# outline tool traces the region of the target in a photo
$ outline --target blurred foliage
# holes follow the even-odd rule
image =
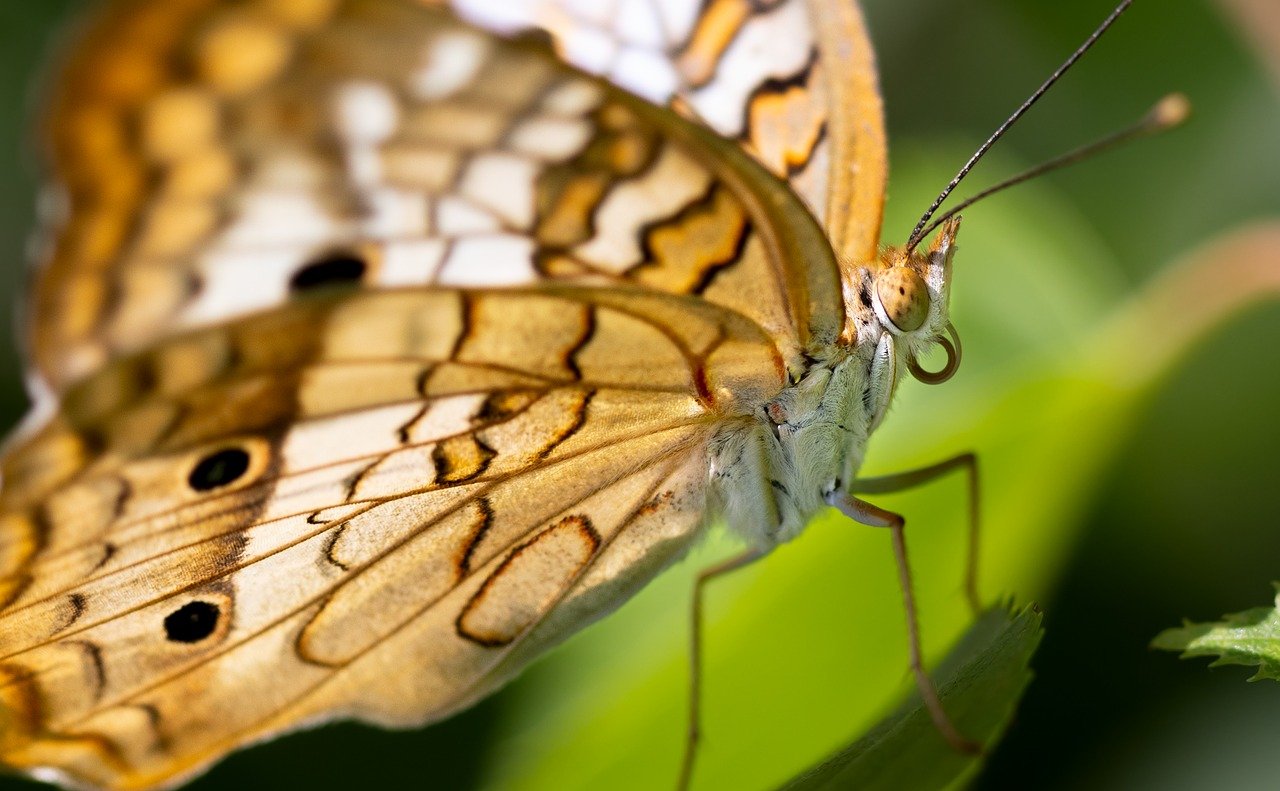
[[[956,648],[939,664],[935,677],[943,703],[959,730],[991,750],[1012,719],[1018,699],[1032,678],[1028,665],[1042,635],[1040,613],[1030,606],[1017,613],[999,605],[980,616]],[[838,789],[858,789],[862,791],[898,791],[906,789],[946,787],[973,773],[982,759],[958,753],[940,737],[918,695],[913,697],[866,735],[785,787],[784,791],[832,791]]]
[[[1259,671],[1249,680],[1270,679],[1280,681],[1280,596],[1273,607],[1261,607],[1226,616],[1219,622],[1200,624],[1187,623],[1183,627],[1166,630],[1157,636],[1152,647],[1168,650],[1181,651],[1184,658],[1215,657],[1214,666],[1231,664],[1257,667]]]
[[[893,413],[872,442],[867,472],[877,475],[976,448],[983,462],[983,589],[1044,602],[1046,637],[1034,664],[1037,676],[1008,738],[976,781],[978,788],[1270,788],[1280,770],[1272,735],[1280,729],[1280,690],[1269,684],[1239,692],[1238,674],[1208,674],[1149,652],[1150,636],[1181,616],[1211,617],[1253,600],[1280,558],[1275,450],[1280,444],[1279,308],[1255,309],[1187,347],[1210,326],[1201,297],[1244,288],[1226,275],[1213,280],[1213,251],[1199,261],[1207,286],[1138,289],[1172,261],[1248,223],[1280,217],[1280,89],[1212,0],[1141,2],[1001,145],[975,176],[972,190],[1127,123],[1170,89],[1189,93],[1196,115],[1186,128],[1024,187],[969,210],[961,233],[952,310],[967,351],[959,377],[941,388],[905,383]],[[683,733],[688,599],[693,573],[732,549],[726,538],[716,536],[610,618],[567,643],[502,693],[463,715],[419,732],[388,734],[353,725],[331,726],[236,755],[192,787],[208,789],[283,783],[320,789],[370,785],[509,788],[663,788],[674,780]],[[772,788],[867,730],[909,689],[902,618],[887,535],[823,516],[798,540],[712,588],[708,610],[705,741],[694,788]],[[885,241],[901,241],[929,200],[969,153],[1110,9],[1112,0],[865,0],[880,58],[894,164]],[[0,3],[0,294],[0,328],[11,326],[33,214],[34,164],[23,138],[42,54],[74,2]],[[963,561],[963,485],[958,478],[876,502],[906,514],[927,650],[934,660],[969,624],[960,589]],[[19,370],[11,339],[0,337],[0,414],[11,424],[22,410]]]

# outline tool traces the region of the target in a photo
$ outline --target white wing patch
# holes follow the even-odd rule
[[[780,3],[774,10],[749,19],[735,37],[716,65],[714,74],[708,82],[693,91],[690,102],[701,118],[723,135],[736,138],[743,134],[746,117],[744,110],[749,104],[752,93],[763,83],[771,79],[783,79],[802,71],[812,57],[810,20],[803,2]]]
[[[684,206],[695,201],[706,192],[710,183],[710,175],[690,161],[687,155],[672,148],[663,151],[650,171],[638,179],[624,183],[613,190],[598,211],[595,218],[596,235],[589,241],[575,248],[575,254],[611,272],[620,273],[642,261],[643,256],[635,230],[637,223],[642,225],[676,213]]]

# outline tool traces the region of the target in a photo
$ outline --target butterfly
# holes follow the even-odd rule
[[[866,445],[906,373],[934,383],[954,373],[960,347],[946,310],[958,219],[948,220],[927,249],[878,247],[886,172],[885,137],[872,51],[857,6],[835,0],[620,0],[616,3],[374,0],[118,0],[95,12],[58,72],[41,131],[51,174],[26,327],[32,413],[8,441],[0,471],[0,763],[77,787],[147,788],[180,784],[239,746],[340,717],[404,728],[442,719],[491,693],[550,646],[610,611],[685,552],[719,518],[751,547],[727,571],[796,536],[815,513],[832,505],[865,522],[902,529],[901,519],[856,498],[973,465],[970,456],[894,478],[857,481]],[[949,356],[943,371],[927,372],[917,360],[936,344]]]

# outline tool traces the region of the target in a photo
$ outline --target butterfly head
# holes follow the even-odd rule
[[[902,358],[914,377],[928,383],[940,383],[950,378],[958,368],[960,360],[960,343],[949,317],[949,298],[951,267],[960,220],[958,216],[944,223],[927,251],[919,252],[903,247],[890,247],[882,254],[879,268],[872,272],[870,294],[871,307],[883,338],[887,336],[898,357]],[[947,353],[947,362],[940,371],[928,371],[917,362],[935,343]]]

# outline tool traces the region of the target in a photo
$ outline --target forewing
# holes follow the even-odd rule
[[[733,139],[778,177],[786,179],[822,222],[837,252],[846,260],[865,263],[876,254],[887,173],[886,142],[873,50],[855,0],[517,0],[495,3],[478,0],[448,0],[462,15],[494,30],[509,32],[533,28],[549,33],[563,59],[661,105],[668,103],[726,138]]]
[[[286,308],[180,337],[111,364],[67,392],[61,413],[4,457],[0,513],[0,594],[0,756],[5,764],[103,787],[134,789],[178,780],[244,743],[339,715],[404,726],[442,717],[493,689],[550,643],[614,607],[685,548],[704,516],[709,434],[748,413],[785,384],[783,363],[765,333],[742,317],[694,298],[594,288],[530,292],[417,289],[305,299]]]
[[[410,285],[522,287],[548,281],[620,285],[699,296],[740,312],[765,328],[792,362],[811,346],[834,339],[843,313],[831,245],[792,191],[735,145],[676,115],[562,65],[542,43],[509,41],[461,24],[446,11],[403,0],[304,3],[119,0],[103,12],[73,49],[45,124],[53,179],[31,308],[32,361],[56,392],[110,359],[175,332],[278,306],[300,292],[335,287],[391,288]]]

